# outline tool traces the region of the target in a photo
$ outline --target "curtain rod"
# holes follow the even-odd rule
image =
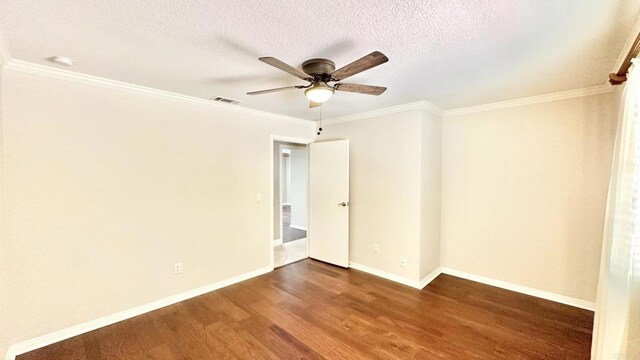
[[[640,51],[640,35],[639,33],[633,44],[619,70],[615,73],[609,74],[609,82],[613,85],[619,85],[623,83],[627,80],[627,73],[631,65],[631,60],[639,55]]]

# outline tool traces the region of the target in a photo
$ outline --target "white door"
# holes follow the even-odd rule
[[[314,143],[310,144],[309,181],[309,250],[311,258],[344,267],[349,267],[349,140],[344,140]]]

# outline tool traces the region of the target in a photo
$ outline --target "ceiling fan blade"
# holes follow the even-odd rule
[[[311,101],[309,103],[309,108],[314,108],[322,105],[322,103],[319,103]]]
[[[246,93],[249,95],[257,95],[269,93],[277,92],[295,89],[300,89],[305,87],[303,86],[290,86],[286,87],[276,88],[271,89],[256,91]]]
[[[389,59],[385,55],[378,51],[375,51],[333,72],[331,76],[335,81],[339,81],[369,69],[387,62]]]
[[[313,77],[285,63],[280,60],[273,57],[260,57],[259,60],[265,63],[275,67],[297,77],[304,80],[311,81],[313,80]]]
[[[371,95],[379,95],[385,92],[387,88],[385,87],[366,85],[354,84],[342,83],[334,84],[334,88],[339,91],[343,91],[350,92],[366,94]]]

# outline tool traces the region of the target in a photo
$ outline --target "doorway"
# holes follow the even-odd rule
[[[309,159],[308,146],[304,144],[280,141],[273,141],[273,169],[274,179],[273,184],[274,224],[273,229],[274,267],[280,267],[307,258],[309,254],[308,231],[308,187]]]

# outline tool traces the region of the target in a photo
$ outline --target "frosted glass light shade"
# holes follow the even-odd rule
[[[334,93],[334,89],[325,85],[315,84],[310,88],[305,91],[305,95],[310,101],[318,103],[322,103],[326,101],[331,98]]]

